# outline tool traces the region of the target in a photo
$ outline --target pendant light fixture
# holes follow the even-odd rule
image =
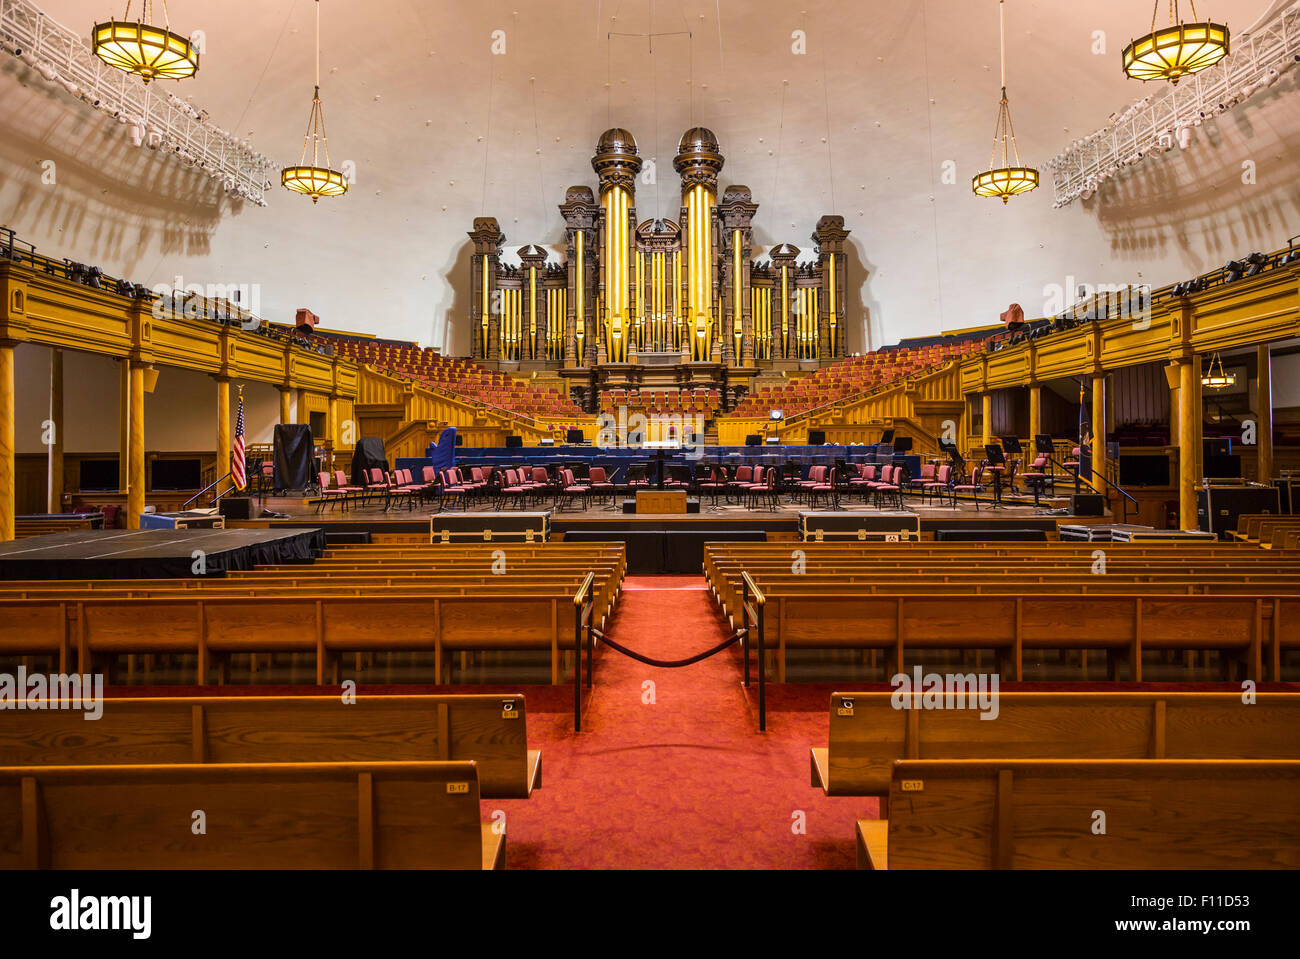
[[[1215,351],[1208,366],[1202,374],[1201,383],[1203,388],[1214,390],[1221,390],[1229,388],[1236,384],[1236,374],[1225,373],[1219,353]]]
[[[1229,54],[1230,32],[1226,25],[1207,21],[1198,21],[1194,0],[1190,0],[1193,22],[1183,22],[1179,16],[1179,0],[1169,0],[1170,25],[1159,30],[1155,28],[1161,0],[1155,0],[1150,34],[1131,42],[1122,52],[1123,69],[1128,77],[1144,81],[1165,80],[1176,85],[1181,78],[1201,71],[1217,63]]]
[[[95,24],[92,30],[92,51],[97,57],[110,66],[141,77],[147,83],[155,79],[183,79],[193,76],[198,70],[199,54],[189,39],[170,31],[166,0],[163,0],[164,26],[153,25],[153,0],[141,0],[140,20],[132,21],[130,17],[132,2],[128,1],[123,19]]]
[[[342,173],[331,168],[320,96],[320,0],[315,0],[316,16],[316,39],[315,84],[312,105],[302,153],[299,164],[281,169],[281,183],[287,190],[309,196],[315,204],[321,196],[340,196],[347,192],[348,184]],[[324,165],[320,164],[323,151]],[[311,155],[309,164],[308,159],[309,148]]]
[[[1030,192],[1039,185],[1039,172],[1035,169],[1021,165],[1009,108],[1006,85],[1005,0],[999,0],[1001,44],[1001,98],[995,130],[993,149],[990,159],[990,168],[972,178],[972,189],[977,196],[999,197],[1005,205],[1011,196]],[[1000,165],[995,165],[999,160],[999,147],[1001,148]]]

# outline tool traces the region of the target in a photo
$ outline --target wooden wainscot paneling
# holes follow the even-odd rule
[[[1023,385],[1029,375],[1029,351],[1026,345],[990,354],[987,358],[987,370],[986,389],[1010,388]]]
[[[1101,325],[1102,351],[1102,365],[1108,369],[1162,361],[1167,357],[1169,346],[1169,312],[1165,309],[1158,317],[1153,309],[1147,317],[1138,316],[1107,321]]]
[[[98,290],[22,266],[0,263],[0,276],[7,276],[10,293],[6,297],[6,313],[12,312],[15,306],[13,292],[20,293],[23,338],[35,342],[94,353],[122,356],[128,352],[132,343],[131,306],[138,303],[104,289]]]
[[[1190,340],[1195,352],[1208,352],[1300,336],[1300,266],[1291,266],[1213,289],[1196,297],[1192,303]]]
[[[1092,365],[1088,349],[1088,339],[1082,331],[1071,331],[1070,333],[1053,335],[1040,340],[1037,345],[1037,376],[1040,381],[1055,378],[1081,374],[1090,370]]]
[[[977,393],[985,390],[986,370],[986,358],[981,355],[964,360],[961,365],[961,387],[963,394]]]
[[[151,340],[154,362],[170,367],[217,373],[222,371],[224,357],[222,328],[201,319],[184,321],[169,317],[153,317],[151,308],[147,314],[151,321]]]
[[[230,351],[228,355],[231,363],[231,376],[246,380],[276,383],[283,382],[283,353],[281,344],[261,337],[232,334],[229,338]]]

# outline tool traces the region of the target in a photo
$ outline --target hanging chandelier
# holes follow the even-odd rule
[[[1210,363],[1202,375],[1201,380],[1202,387],[1213,390],[1220,390],[1229,388],[1236,384],[1236,378],[1235,374],[1225,372],[1222,363],[1220,355],[1217,351],[1212,357]]]
[[[1011,196],[1030,192],[1039,185],[1039,175],[1036,169],[1021,165],[1010,114],[1006,88],[1005,23],[1004,7],[1006,0],[999,0],[1001,44],[1001,98],[995,130],[993,148],[988,169],[972,178],[972,189],[977,196],[999,197],[1005,205]],[[998,161],[999,145],[1001,149],[1000,166],[994,166]]]
[[[1131,42],[1122,52],[1123,69],[1128,77],[1144,81],[1165,80],[1176,85],[1181,78],[1201,71],[1219,62],[1229,53],[1230,31],[1226,25],[1207,21],[1183,23],[1179,17],[1179,0],[1169,0],[1170,26],[1157,30],[1155,26],[1161,0],[1155,0],[1151,33]],[[1198,19],[1193,0],[1191,4],[1193,21]]]
[[[281,184],[290,191],[309,196],[315,204],[321,196],[340,196],[347,192],[348,185],[345,177],[341,172],[331,169],[330,165],[323,113],[319,92],[320,78],[320,1],[316,0],[316,50],[314,95],[303,149],[299,164],[281,169]],[[320,163],[322,151],[324,155],[324,165]],[[309,148],[311,153],[310,164],[307,157]]]
[[[153,0],[142,0],[139,20],[130,20],[131,0],[128,1],[123,19],[95,24],[92,30],[92,52],[101,60],[110,66],[141,77],[147,83],[154,79],[183,79],[193,76],[198,70],[199,54],[190,40],[170,31],[166,4],[164,0],[164,26],[153,25]]]

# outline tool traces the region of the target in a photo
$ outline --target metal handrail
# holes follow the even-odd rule
[[[225,480],[230,478],[232,474],[228,472],[183,503],[181,509],[185,510],[193,503]],[[223,496],[238,489],[232,485],[231,489],[219,494],[212,501],[218,500]]]
[[[573,678],[574,684],[574,732],[581,732],[582,639],[584,623],[590,614],[592,585],[594,581],[594,572],[589,570],[573,596],[575,612],[574,653]],[[590,630],[588,630],[587,661],[588,684],[591,684],[592,658]]]

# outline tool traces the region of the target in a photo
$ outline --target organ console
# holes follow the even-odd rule
[[[598,182],[596,191],[585,185],[570,186],[559,209],[565,229],[562,259],[549,263],[544,248],[530,244],[518,250],[519,266],[507,265],[501,259],[506,239],[495,217],[476,218],[472,232],[471,356],[488,364],[523,370],[557,370],[588,397],[601,387],[649,384],[720,387],[734,391],[763,369],[799,369],[847,355],[845,320],[846,290],[845,244],[849,233],[841,216],[822,215],[813,230],[811,258],[791,243],[777,243],[765,259],[754,259],[752,225],[759,208],[747,186],[733,184],[719,191],[719,175],[726,163],[714,133],[697,125],[682,135],[672,166],[681,181],[679,216],[637,219],[636,186],[643,163],[632,133],[616,127],[602,133],[591,161]]]

